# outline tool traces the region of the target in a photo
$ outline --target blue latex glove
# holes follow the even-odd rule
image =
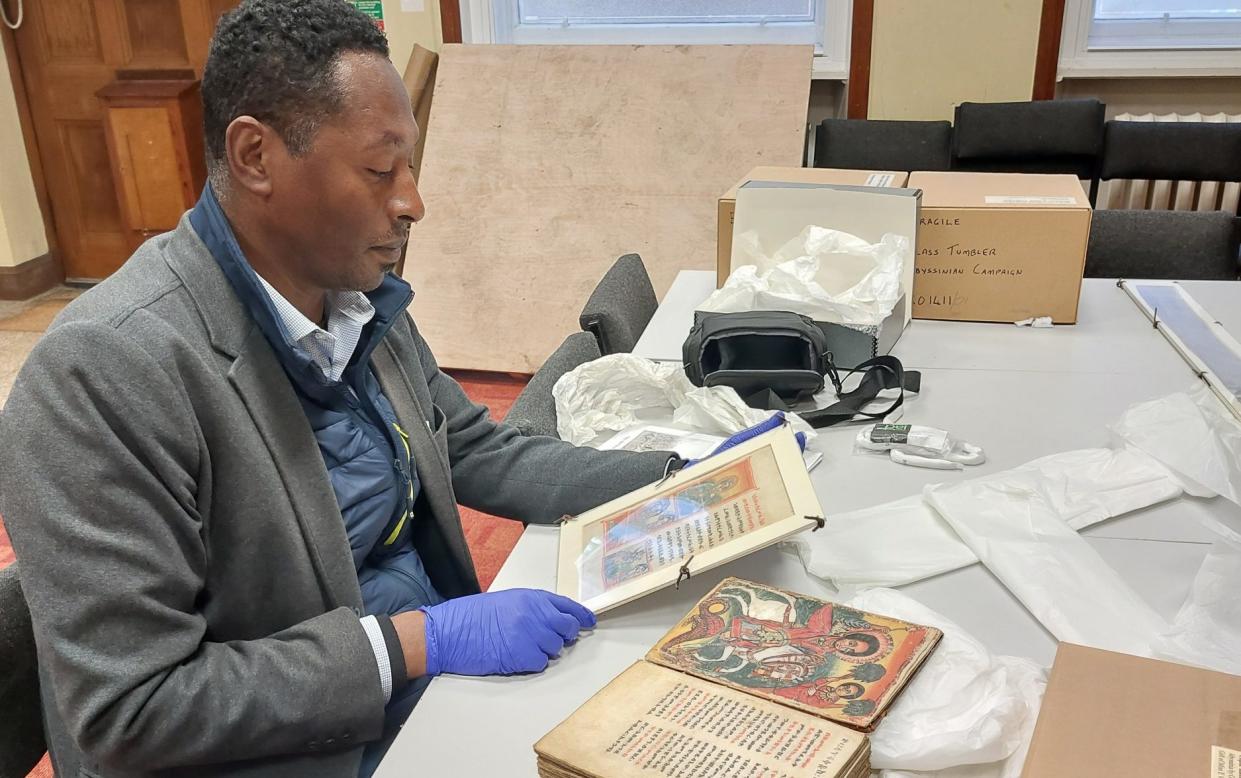
[[[690,459],[685,462],[684,467],[689,467],[710,457],[728,450],[757,436],[775,429],[786,423],[784,411],[778,411],[765,421],[734,434],[720,444],[702,459]],[[806,439],[804,432],[796,432],[795,437],[801,450],[805,451]]]
[[[430,677],[446,673],[475,676],[543,671],[550,659],[559,655],[564,645],[576,639],[581,628],[594,628],[597,619],[590,610],[569,598],[543,590],[512,589],[463,597],[420,609],[425,615],[426,672]]]

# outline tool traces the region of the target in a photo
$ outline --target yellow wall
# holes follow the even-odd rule
[[[12,84],[6,58],[0,52],[0,139],[0,204],[0,266],[10,267],[41,256],[48,251],[48,244],[23,141]]]
[[[869,99],[869,119],[952,120],[955,104],[966,101],[989,102],[1031,100],[1042,0],[875,0]]]
[[[398,72],[403,73],[415,43],[437,52],[442,44],[442,35],[439,11],[439,0],[383,0],[383,7],[385,28],[389,42],[391,58]],[[408,7],[415,8],[421,6],[423,10],[402,11],[402,4]]]

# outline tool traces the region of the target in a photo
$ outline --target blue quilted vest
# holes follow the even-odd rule
[[[395,321],[403,314],[413,294],[407,283],[389,274],[379,288],[367,294],[377,313],[363,330],[354,354],[339,383],[330,381],[304,350],[291,343],[271,301],[242,252],[215,195],[208,184],[190,215],[191,224],[268,340],[293,385],[317,440],[346,528],[366,613],[391,615],[444,601],[434,588],[410,539],[419,484],[405,434],[370,367],[370,356]]]

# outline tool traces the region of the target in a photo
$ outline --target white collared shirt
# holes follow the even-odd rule
[[[326,331],[310,320],[263,278],[258,277],[272,302],[282,325],[295,345],[306,352],[329,380],[335,382],[339,381],[357,346],[364,326],[374,317],[375,308],[365,294],[359,291],[345,290],[329,292],[327,296],[328,319]]]

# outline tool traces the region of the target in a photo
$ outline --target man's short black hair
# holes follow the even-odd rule
[[[250,115],[275,129],[294,155],[306,152],[322,120],[340,110],[341,91],[332,71],[338,57],[346,52],[368,52],[389,56],[388,40],[371,19],[345,0],[247,0],[220,19],[211,42],[202,83],[206,156],[209,171],[214,182],[224,167],[226,128],[237,116]]]

